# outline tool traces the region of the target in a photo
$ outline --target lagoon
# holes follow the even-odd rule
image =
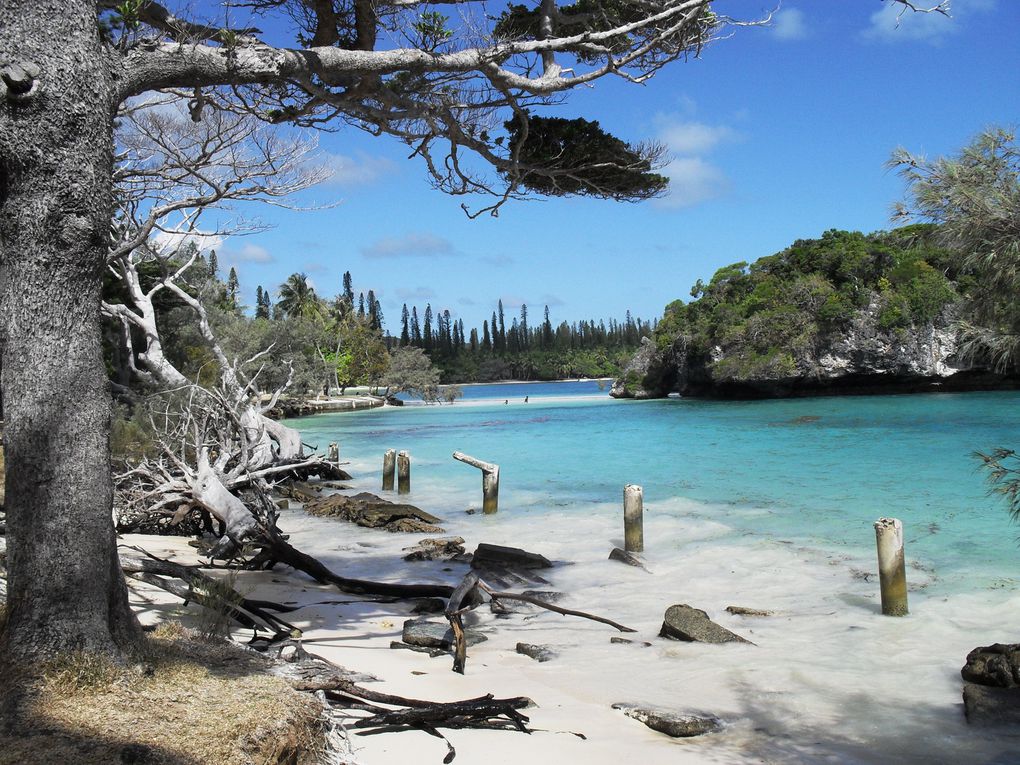
[[[447,531],[464,537],[470,550],[480,541],[525,547],[560,563],[547,577],[569,607],[600,613],[634,627],[650,647],[611,645],[605,627],[544,612],[511,624],[479,611],[474,616],[491,640],[472,649],[469,671],[475,678],[542,700],[559,699],[580,719],[602,720],[610,742],[620,721],[610,715],[611,703],[633,701],[722,717],[724,732],[683,743],[650,738],[632,753],[645,765],[692,763],[1016,763],[1016,739],[968,726],[963,718],[959,669],[971,648],[1020,638],[1020,574],[1017,529],[987,490],[972,451],[1020,444],[1020,393],[983,393],[725,402],[685,400],[613,401],[592,381],[566,394],[554,384],[533,384],[512,398],[490,385],[454,405],[389,408],[295,419],[307,442],[321,446],[338,439],[353,476],[352,489],[379,492],[382,453],[389,448],[409,450],[412,457],[412,502],[442,517]],[[293,516],[287,521],[298,545],[337,569],[364,577],[446,582],[460,575],[438,564],[399,564],[399,550],[418,539]],[[880,614],[872,522],[880,516],[898,516],[904,524],[911,613],[901,619]],[[685,644],[656,638],[664,609],[675,602],[702,608],[718,623],[756,643],[752,646]],[[622,545],[622,488],[629,482],[645,487],[645,572],[606,560],[611,546]],[[501,465],[500,511],[492,516],[466,512],[481,506],[480,472],[451,459],[455,449]],[[561,656],[534,668],[512,650],[516,640],[554,646]],[[490,763],[521,761],[523,745],[512,739],[503,758],[485,755]],[[758,619],[729,614],[728,605],[768,610],[774,615]]]

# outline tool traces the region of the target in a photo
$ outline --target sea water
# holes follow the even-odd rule
[[[1020,533],[997,498],[990,497],[974,451],[1020,445],[1020,393],[978,393],[729,402],[684,400],[613,401],[594,382],[479,387],[453,405],[414,406],[310,417],[291,421],[312,445],[338,441],[357,489],[378,492],[383,451],[408,450],[412,460],[412,502],[443,518],[446,529],[469,540],[521,546],[566,564],[549,575],[551,586],[568,593],[568,606],[605,614],[636,628],[644,639],[655,636],[666,605],[687,602],[757,645],[707,646],[659,642],[620,661],[620,646],[609,647],[601,625],[573,620],[565,632],[562,617],[542,613],[511,639],[556,645],[565,655],[542,671],[588,702],[602,704],[629,700],[721,715],[729,724],[724,735],[702,744],[699,761],[735,762],[944,763],[1020,763],[1018,741],[969,727],[963,722],[959,668],[971,647],[1020,639]],[[883,515],[902,519],[905,531],[911,615],[901,619],[880,616],[872,522]],[[646,572],[606,561],[609,549],[622,543],[622,489],[628,482],[644,486]],[[450,458],[456,450],[500,465],[499,513],[482,516],[480,472]],[[393,565],[352,546],[318,550],[333,565],[349,565],[351,553],[362,554],[369,574],[394,575]],[[756,619],[727,614],[728,604],[770,610],[774,616]],[[416,569],[418,580],[443,581],[448,575],[436,567]],[[411,541],[380,541],[396,552]]]

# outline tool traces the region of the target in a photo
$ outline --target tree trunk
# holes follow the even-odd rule
[[[101,350],[100,291],[111,209],[112,119],[114,99],[108,56],[99,39],[94,3],[87,0],[6,0],[0,30],[0,64],[30,60],[41,70],[31,93],[20,99],[0,96],[0,321],[2,325],[2,386],[7,415],[4,431],[9,590],[7,627],[0,641],[7,658],[42,658],[73,649],[114,654],[141,633],[127,603],[127,590],[117,559],[111,514],[112,492],[109,444],[110,398]]]

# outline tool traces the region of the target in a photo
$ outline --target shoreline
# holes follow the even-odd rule
[[[726,541],[721,525],[710,520],[651,512],[646,519],[647,572],[606,560],[610,548],[621,543],[616,504],[592,508],[585,517],[536,517],[509,512],[485,516],[453,511],[459,497],[440,509],[422,501],[428,489],[405,498],[443,517],[446,532],[464,537],[469,552],[479,541],[516,546],[546,555],[558,565],[541,573],[565,596],[563,605],[616,619],[639,630],[630,646],[610,643],[618,633],[606,626],[545,612],[498,617],[483,606],[466,616],[467,627],[481,630],[489,639],[469,649],[466,675],[451,672],[452,658],[391,649],[413,603],[347,602],[359,600],[290,570],[239,573],[237,586],[256,597],[299,606],[287,618],[302,629],[308,649],[352,670],[376,675],[371,689],[440,702],[493,694],[499,697],[527,695],[539,706],[525,711],[537,732],[443,730],[464,763],[579,762],[608,765],[637,756],[643,765],[787,763],[932,763],[1005,762],[1017,739],[967,725],[962,716],[960,666],[971,647],[1009,639],[1019,628],[1020,594],[1014,591],[926,592],[927,574],[911,569],[911,616],[898,619],[880,616],[877,583],[853,574],[870,562],[854,555],[772,539]],[[390,533],[308,515],[294,505],[281,513],[281,527],[295,545],[343,575],[384,581],[457,583],[465,564],[402,561],[399,551],[430,535]],[[756,643],[752,646],[679,643],[656,637],[664,609],[675,602],[704,608],[716,622]],[[446,745],[422,732],[402,732],[351,738],[361,765],[441,761]],[[611,708],[615,702],[641,703],[723,719],[723,731],[694,739],[669,739]],[[559,655],[543,664],[515,653],[516,642],[551,645]],[[131,541],[165,544],[195,558],[184,538],[133,537]],[[767,609],[774,615],[756,619],[725,613],[727,604]],[[372,475],[350,481],[351,490],[380,493]]]

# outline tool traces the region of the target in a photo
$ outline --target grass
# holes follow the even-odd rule
[[[43,762],[94,765],[113,763],[143,763],[155,765],[309,765],[323,761],[326,732],[318,700],[292,689],[287,682],[265,673],[262,659],[224,641],[204,639],[173,622],[152,634],[143,649],[124,666],[90,655],[74,654],[48,664],[33,677],[0,686],[0,711],[16,709],[0,727],[0,764]]]

